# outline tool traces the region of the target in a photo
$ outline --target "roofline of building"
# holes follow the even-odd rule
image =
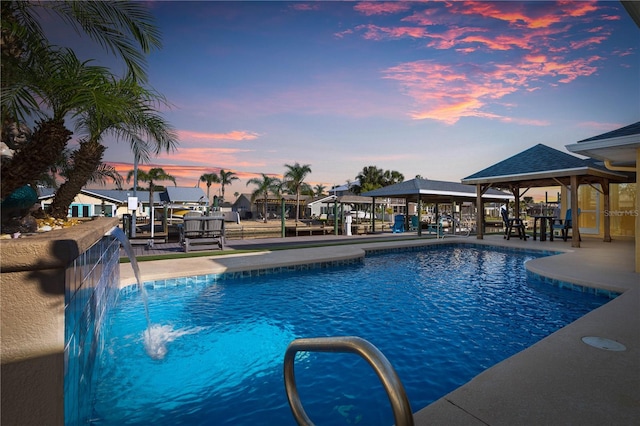
[[[439,195],[457,197],[473,198],[477,196],[476,192],[461,192],[449,191],[427,190],[420,190],[420,195]],[[484,198],[510,199],[514,199],[514,196],[506,193],[502,194],[488,194],[486,193],[481,196]]]
[[[591,141],[582,142],[566,145],[566,149],[574,153],[583,155],[600,160],[605,160],[605,157],[591,151],[612,148],[640,148],[639,134],[631,134],[633,135],[628,135],[610,138],[593,140]]]
[[[461,181],[464,184],[472,184],[495,183],[545,179],[556,178],[562,178],[574,175],[589,175],[608,178],[627,180],[626,176],[619,174],[587,166],[586,166],[577,168],[561,169],[549,171],[533,172],[505,175],[476,178],[466,178]]]

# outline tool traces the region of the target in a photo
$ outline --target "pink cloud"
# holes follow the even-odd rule
[[[605,36],[601,36],[597,37],[593,37],[588,39],[577,41],[572,42],[570,43],[571,49],[579,49],[588,46],[601,43],[607,39]]]
[[[358,3],[354,6],[354,10],[366,16],[394,14],[406,11],[412,7],[410,3],[402,2],[395,1],[393,2],[362,2]]]
[[[258,138],[260,134],[254,132],[242,131],[233,131],[225,133],[211,133],[195,132],[187,130],[178,130],[178,135],[181,140],[210,141],[236,141],[253,140]]]
[[[139,165],[139,169],[146,171],[152,168],[161,168],[167,173],[175,177],[177,186],[196,186],[200,183],[199,180],[200,176],[207,173],[219,173],[221,169],[228,171],[233,171],[240,180],[242,184],[239,186],[244,186],[244,182],[249,179],[260,176],[260,173],[246,172],[228,167],[210,167],[199,165],[180,165],[175,163],[167,164],[157,162],[154,163]],[[107,162],[107,164],[112,165],[121,175],[126,176],[130,170],[133,170],[133,164],[120,162]],[[173,185],[169,180],[165,182],[159,182],[167,185]],[[242,164],[241,166],[253,167],[253,164]],[[220,185],[212,185],[216,188]]]
[[[595,2],[581,1],[563,1],[546,5],[542,3],[512,2],[490,2],[468,1],[467,2],[455,3],[455,7],[450,8],[451,12],[466,15],[475,15],[504,21],[515,27],[523,26],[532,29],[547,28],[564,21],[569,17],[582,17],[599,9]]]
[[[592,75],[598,69],[591,64],[602,59],[597,56],[561,62],[541,54],[529,54],[517,63],[487,64],[482,66],[467,64],[441,64],[430,61],[417,61],[403,64],[387,69],[384,73],[384,77],[398,82],[402,92],[413,100],[414,108],[409,115],[416,120],[431,119],[454,125],[461,117],[478,117],[510,122],[516,119],[495,114],[489,111],[497,101],[513,93],[520,91],[530,92],[546,84],[553,85],[569,83],[579,77]],[[518,119],[518,122],[539,125],[545,123],[534,120]]]

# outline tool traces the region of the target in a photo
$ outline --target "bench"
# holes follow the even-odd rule
[[[208,250],[217,249],[224,250],[225,234],[224,217],[200,216],[202,217],[185,217],[180,233],[180,241],[183,245],[186,252],[197,250]]]

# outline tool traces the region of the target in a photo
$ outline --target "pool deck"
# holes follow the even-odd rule
[[[423,238],[417,239],[415,234],[406,233],[355,237],[337,236],[322,236],[228,241],[228,254],[206,257],[148,261],[139,263],[143,282],[168,278],[340,260],[363,256],[365,250],[458,242],[557,251],[564,254],[532,260],[526,264],[529,270],[543,276],[584,286],[615,291],[623,294],[523,351],[486,370],[462,386],[426,407],[413,407],[416,425],[567,425],[640,424],[640,274],[634,273],[634,242],[618,240],[608,243],[584,237],[580,248],[572,248],[570,242],[556,241],[552,242],[512,239],[508,241],[497,235],[487,236],[482,241],[475,238],[448,237],[443,240]],[[586,336],[602,337],[621,343],[627,348],[623,351],[610,351],[589,346],[581,340]],[[135,283],[131,265],[121,263],[121,285]],[[157,246],[152,249],[135,248],[136,255],[159,254],[163,249]],[[235,250],[267,249],[254,253],[234,254]],[[307,247],[311,244],[333,244],[325,246]],[[176,251],[169,244],[164,250]]]

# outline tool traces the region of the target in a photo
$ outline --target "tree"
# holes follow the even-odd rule
[[[207,173],[200,176],[199,181],[202,182],[206,183],[207,189],[207,197],[210,207],[211,205],[210,192],[210,188],[213,183],[219,183],[220,179],[218,175],[214,173]]]
[[[74,198],[89,181],[102,163],[103,155],[106,147],[100,142],[105,134],[112,134],[118,140],[123,138],[131,141],[132,149],[138,158],[147,161],[151,151],[158,153],[162,150],[170,151],[176,143],[176,136],[167,122],[155,112],[154,105],[167,103],[163,97],[139,85],[134,79],[115,80],[95,81],[94,86],[103,85],[92,107],[78,116],[78,128],[86,130],[87,136],[80,140],[79,148],[71,154],[72,165],[67,174],[67,180],[60,186],[52,203],[50,213],[53,217],[60,218],[66,217],[70,205]]]
[[[227,185],[231,185],[234,180],[238,180],[239,179],[234,172],[221,169],[220,172],[221,194],[222,199],[224,202],[225,198],[225,186]]]
[[[63,18],[66,23],[95,40],[104,47],[120,56],[125,62],[130,79],[138,83],[146,80],[144,55],[160,45],[159,33],[153,22],[153,16],[145,5],[137,2],[82,2],[65,0],[53,2],[2,1],[0,5],[2,47],[1,52],[2,77],[1,81],[2,99],[1,105],[3,142],[12,145],[12,140],[5,137],[12,126],[21,127],[29,118],[36,122],[32,138],[20,146],[9,146],[16,151],[12,160],[3,161],[0,194],[2,200],[17,188],[31,184],[58,160],[72,134],[66,127],[64,120],[88,113],[102,95],[102,83],[110,74],[106,68],[81,63],[70,50],[49,45],[38,21],[43,11],[47,10]],[[86,157],[97,158],[101,156],[100,145],[90,138],[75,156],[74,166],[78,166]],[[78,175],[87,176],[88,164],[83,164],[84,171]],[[97,168],[100,163],[93,162]]]
[[[383,170],[375,166],[367,166],[369,167],[364,167],[362,171],[356,176],[356,180],[360,183],[352,186],[355,193],[357,194],[379,188],[383,186]]]
[[[325,193],[326,186],[325,186],[321,184],[316,184],[313,188],[313,195],[320,197],[324,195]]]
[[[369,166],[364,168],[355,178],[359,181],[359,185],[353,185],[354,193],[359,194],[386,186],[387,186],[404,181],[404,176],[400,173],[396,171],[385,171],[375,166]]]
[[[295,218],[296,224],[299,220],[299,206],[301,193],[309,190],[310,186],[306,183],[304,181],[307,175],[311,173],[311,169],[309,164],[300,165],[297,161],[294,165],[284,164],[287,169],[284,175],[283,186],[296,195],[296,211]]]
[[[383,174],[383,186],[389,186],[404,181],[404,175],[399,172],[386,170]]]
[[[259,197],[263,197],[263,220],[266,224],[267,220],[267,207],[269,192],[278,192],[281,187],[281,181],[277,178],[269,176],[263,173],[261,178],[252,178],[247,181],[246,185],[256,185],[257,187],[251,195],[251,201],[254,202]]]

